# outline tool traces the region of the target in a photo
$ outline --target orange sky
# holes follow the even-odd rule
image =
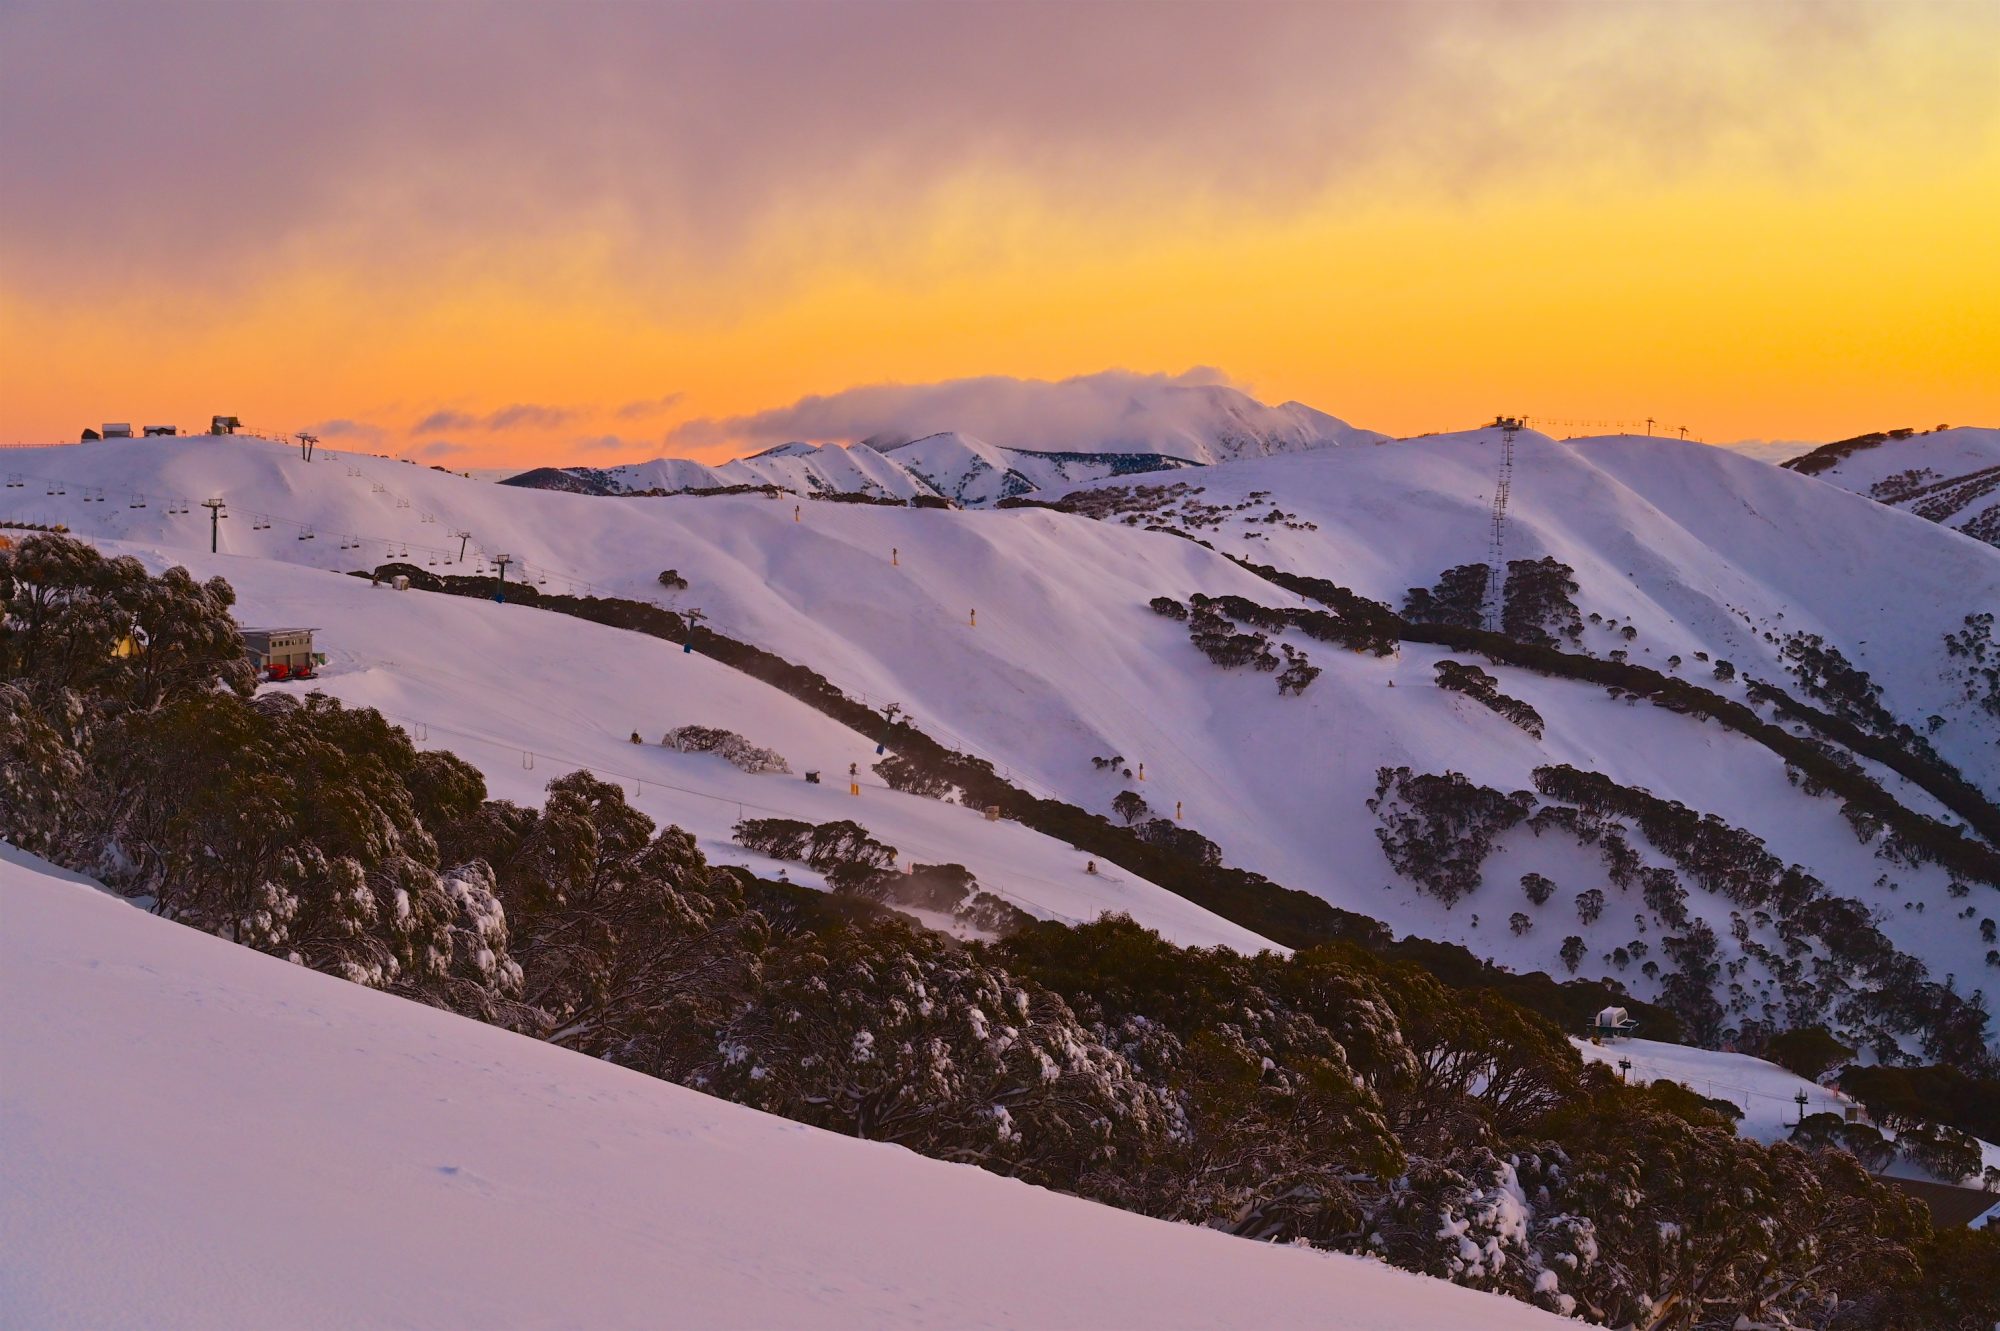
[[[675,11],[676,31],[637,33],[661,10],[594,8],[583,35],[534,32],[532,9],[430,10],[418,29],[379,32],[380,9],[215,26],[231,9],[36,7],[0,13],[0,138],[35,142],[0,231],[0,441],[62,439],[104,419],[199,425],[214,411],[460,466],[636,460],[670,451],[727,457],[738,447],[675,445],[670,432],[868,383],[1217,366],[1265,401],[1302,400],[1363,426],[1399,433],[1464,427],[1504,410],[1578,420],[1655,418],[1709,440],[1826,438],[1894,426],[2000,421],[2000,6],[1417,6],[1418,21],[1370,7],[1011,7],[823,7],[737,29],[730,9]],[[94,91],[49,74],[89,44],[109,85]],[[195,71],[224,55],[246,74],[209,81]],[[582,103],[548,96],[555,69]]]

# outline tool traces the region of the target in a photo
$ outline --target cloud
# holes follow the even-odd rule
[[[1746,439],[1718,444],[1717,446],[1758,460],[1776,464],[1801,456],[1819,446],[1822,441],[1796,440]]]
[[[632,401],[620,405],[614,413],[618,418],[627,420],[647,418],[666,412],[681,402],[686,394],[676,391],[659,397]]]
[[[514,404],[488,413],[482,416],[454,409],[440,409],[426,416],[411,427],[411,432],[420,434],[443,430],[467,430],[504,431],[516,429],[554,429],[586,414],[582,409],[531,404]]]
[[[925,384],[875,384],[802,398],[790,405],[747,415],[689,420],[668,433],[669,443],[697,447],[730,444],[762,447],[794,440],[853,442],[864,440],[887,446],[947,430],[958,430],[994,443],[1041,450],[1094,449],[1120,439],[1150,434],[1172,418],[1183,390],[1239,386],[1218,369],[1198,367],[1173,376],[1116,369],[1056,381],[993,376],[954,379]]]
[[[446,440],[434,440],[420,446],[413,451],[418,458],[436,459],[469,452],[468,445]]]
[[[701,275],[753,255],[760,272],[780,263],[764,232],[779,218],[811,217],[815,245],[895,259],[934,201],[970,181],[1085,219],[1289,212],[1372,168],[1511,186],[1536,167],[1568,172],[1592,160],[1669,173],[1744,149],[1777,166],[1837,158],[1848,131],[1883,124],[1915,144],[1977,144],[1996,122],[1990,62],[2000,9],[1786,0],[1739,6],[1442,0],[1416,6],[1365,3],[1029,6],[787,0],[751,5],[229,5],[159,2],[0,5],[0,120],[8,138],[8,225],[0,236],[0,270],[53,296],[148,275],[218,288],[255,285],[277,268],[364,268],[388,278],[488,272],[507,256],[534,272],[549,243],[580,238],[634,286],[664,272]]]
[[[573,449],[588,452],[596,452],[642,448],[647,446],[637,441],[631,441],[614,434],[606,434],[598,436],[575,439],[572,444]]]
[[[342,418],[318,421],[305,427],[307,431],[326,439],[358,439],[372,444],[379,443],[388,433],[385,428],[371,423]]]

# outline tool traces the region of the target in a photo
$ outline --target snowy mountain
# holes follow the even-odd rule
[[[317,623],[336,661],[325,687],[439,725],[429,742],[460,749],[507,790],[527,749],[698,789],[692,758],[624,746],[621,736],[702,719],[657,685],[631,635],[586,639],[574,620],[557,620],[541,663],[515,673],[508,642],[540,641],[539,611],[384,591],[257,566],[260,561],[344,570],[398,562],[476,574],[498,553],[537,587],[701,607],[713,629],[809,668],[875,708],[891,703],[942,744],[988,761],[1019,789],[1107,814],[1121,790],[1215,842],[1223,859],[1417,937],[1453,942],[1517,970],[1606,979],[1724,1032],[1826,1020],[1862,1046],[1920,1052],[1945,1018],[1990,984],[1994,908],[1984,818],[2000,787],[1991,644],[1964,621],[2000,600],[2000,553],[1816,480],[1705,447],[1655,439],[1515,439],[1501,562],[1529,565],[1514,601],[1568,659],[1647,672],[1741,711],[1708,719],[1634,689],[1417,634],[1382,657],[1224,611],[1241,637],[1263,632],[1272,669],[1221,664],[1151,602],[1233,597],[1280,618],[1326,607],[1222,556],[1233,553],[1283,576],[1323,579],[1401,611],[1413,587],[1446,606],[1452,570],[1487,566],[1502,438],[1486,430],[1371,448],[1325,449],[1081,486],[1069,511],[943,512],[732,497],[614,500],[496,486],[362,456],[299,461],[296,452],[243,440],[98,444],[13,454],[6,465],[23,478],[7,516],[57,522],[240,582],[248,614]],[[893,844],[961,861],[1033,913],[1076,919],[1120,898],[1073,867],[1075,852],[980,847],[987,824],[953,807],[865,790],[861,800],[783,779],[747,778],[779,809],[848,810]],[[1420,834],[1480,789],[1510,798],[1468,869],[1424,862]],[[773,707],[745,703],[740,729],[804,766],[873,759]],[[1191,941],[1236,928],[1166,895],[1130,898],[1134,914]],[[720,855],[731,820],[688,801],[658,808]],[[166,495],[227,498],[220,564],[205,556],[209,525]],[[1278,692],[1281,645],[1316,670],[1296,697]],[[1674,822],[1676,803],[1728,851],[1720,866]],[[1957,827],[1972,849],[1947,862],[1917,846]],[[1822,720],[1781,712],[1760,687],[1810,707]],[[668,567],[692,585],[664,596],[655,575]],[[450,531],[473,532],[461,565]],[[974,452],[958,439],[911,448]],[[393,677],[365,659],[403,661]]]
[[[1,1097],[0,1302],[8,1325],[111,1328],[568,1326],[841,1327],[1326,1327],[1338,1331],[1423,1331],[1447,1325],[1526,1331],[1570,1324],[1516,1301],[1480,1294],[1370,1262],[1156,1221],[899,1150],[798,1125],[514,1034],[309,971],[147,915],[70,875],[0,846],[0,998],[10,1015],[0,1039],[9,1092]]]
[[[878,432],[848,443],[788,443],[714,467],[674,457],[612,467],[542,467],[507,479],[506,484],[600,495],[670,493],[772,485],[804,495],[850,494],[899,500],[940,495],[967,507],[988,506],[1002,499],[1059,491],[1081,481],[1332,447],[1386,442],[1388,436],[1361,429],[1296,401],[1270,407],[1229,386],[1216,384],[1148,384],[1116,410],[1092,413],[1086,428],[1053,412],[1010,415],[994,422],[1004,433],[978,437],[952,428],[931,433]]]
[[[1831,443],[1784,463],[1785,468],[1809,475],[1958,531],[2000,548],[2000,429],[1944,428],[1920,433],[1902,429]]]
[[[0,639],[41,693],[0,690],[0,831],[250,948],[235,951],[23,866],[1,870],[21,1065],[46,1099],[0,1102],[15,1159],[69,1162],[1,1190],[45,1210],[90,1159],[117,1172],[0,1265],[9,1304],[139,1323],[153,1304],[207,1308],[179,1250],[82,1289],[81,1240],[158,1211],[189,1244],[256,1254],[227,1322],[250,1325],[322,1281],[329,1322],[484,1321],[489,1287],[516,1321],[627,1322],[663,1279],[723,1320],[889,1324],[1067,1322],[1045,1304],[989,1294],[982,1265],[851,1248],[746,1220],[865,1190],[898,1217],[838,1233],[964,1232],[924,1214],[917,1160],[763,1120],[745,1105],[1241,1236],[1335,1246],[1615,1326],[1667,1305],[1716,1258],[1733,1265],[1718,1317],[1871,1291],[1866,1256],[1831,1259],[1830,1208],[1859,1195],[1854,1252],[1898,1252],[1896,1196],[1752,1144],[1782,1137],[1787,1074],[1724,1049],[1816,1040],[1827,1061],[1931,1062],[1977,1094],[1996,1048],[1981,981],[1997,962],[1996,650],[1979,609],[2000,595],[2000,552],[1821,481],[1693,444],[1484,432],[1244,458],[1160,474],[1083,476],[1045,455],[1037,505],[994,509],[797,501],[759,493],[617,498],[492,484],[414,465],[241,438],[116,441],[9,452],[0,523],[68,529],[122,562],[46,538],[8,558],[10,627],[64,606],[48,649]],[[316,679],[265,683],[251,704],[194,669],[168,707],[144,704],[182,659],[241,674],[234,623],[316,629]],[[1661,1045],[1618,1044],[1639,1072],[1695,1091],[1634,1093],[1507,997],[1576,1030],[1600,1002],[1629,1003]],[[966,436],[926,436],[874,458],[988,478],[965,494],[990,501],[1015,459]],[[521,1252],[575,1243],[643,1276],[552,1288]],[[1421,1282],[1334,1302],[1370,1327],[1440,1324]],[[1966,1179],[1989,1146],[1926,1128],[1895,1153]],[[936,1207],[1011,1224],[993,1181],[970,1171]],[[44,717],[78,677],[89,691],[84,750]],[[201,1213],[238,1154],[263,1190]],[[365,984],[541,1038],[546,1046],[363,990]],[[281,1169],[291,1144],[328,1139],[327,1168]],[[1148,1322],[1230,1320],[1193,1295]],[[378,1281],[342,1281],[326,1249],[358,1253]],[[1657,1270],[1640,1259],[1670,1227],[1690,1244]],[[383,1204],[425,1223],[347,1232]],[[310,1206],[319,1228],[268,1224],[269,1207]],[[1746,1106],[1740,1138],[1703,1101]],[[704,1253],[699,1279],[652,1252]],[[1950,1114],[1990,1138],[1976,1098]],[[618,1069],[707,1089],[735,1108]],[[254,1109],[247,1136],[215,1103]]]

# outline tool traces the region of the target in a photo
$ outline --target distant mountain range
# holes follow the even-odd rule
[[[803,494],[848,494],[898,500],[937,496],[968,507],[985,507],[1011,497],[1060,492],[1085,481],[1332,447],[1385,442],[1390,436],[1360,428],[1298,402],[1270,406],[1224,385],[1170,385],[1137,395],[1111,433],[1088,449],[1050,446],[1051,441],[1068,442],[1069,432],[1055,424],[1026,425],[999,441],[950,430],[920,435],[876,434],[853,444],[792,442],[717,466],[671,457],[610,467],[540,467],[506,479],[502,484],[598,495],[685,493],[772,486]]]
[[[1822,446],[1782,464],[1787,469],[1810,475],[1937,523],[2000,548],[2000,429],[1940,429],[1933,431],[1896,430],[1866,434]]]

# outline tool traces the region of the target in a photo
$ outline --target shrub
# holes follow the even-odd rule
[[[695,752],[713,752],[741,770],[753,774],[771,772],[790,773],[792,769],[784,757],[773,750],[759,747],[732,731],[695,725],[685,725],[668,732],[663,738],[663,744],[684,753]]]

